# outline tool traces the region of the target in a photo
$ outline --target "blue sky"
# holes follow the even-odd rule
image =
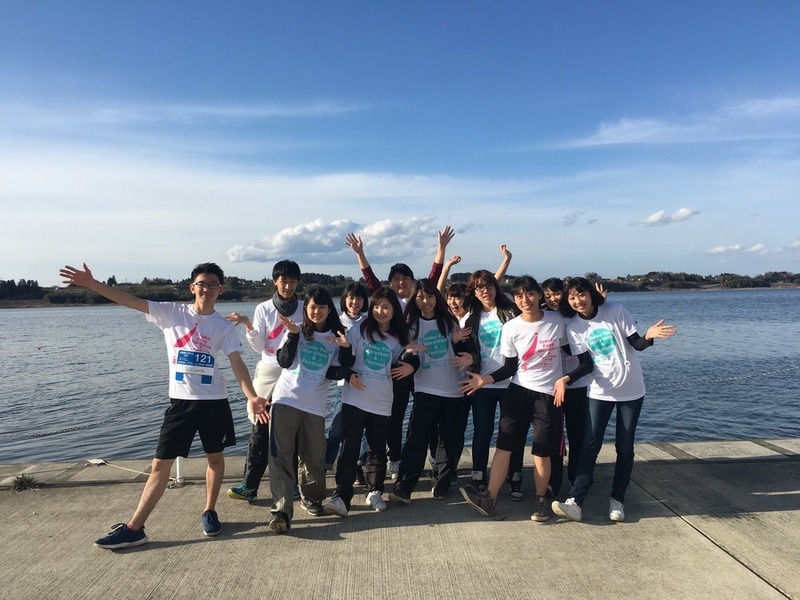
[[[426,273],[435,249],[436,231],[449,223],[457,232],[447,254],[463,256],[457,271],[496,267],[500,243],[507,243],[514,256],[509,272],[543,278],[597,272],[606,277],[663,270],[710,274],[800,270],[800,7],[795,1],[551,2],[107,2],[13,2],[0,3],[0,279],[36,279],[43,285],[56,285],[59,266],[86,261],[98,277],[138,282],[142,277],[184,278],[198,261],[216,261],[231,275],[257,279],[269,274],[276,259],[294,258],[305,271],[358,275],[354,255],[342,242],[347,231],[359,232],[379,277],[396,261],[406,262],[420,275]]]

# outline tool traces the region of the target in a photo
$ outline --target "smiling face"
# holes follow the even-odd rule
[[[364,306],[364,302],[362,297],[357,295],[349,294],[345,299],[345,310],[347,314],[352,317],[357,317],[362,311]]]
[[[421,290],[415,295],[415,302],[423,318],[430,319],[434,317],[436,304],[436,297]]]
[[[482,305],[485,311],[490,311],[496,307],[496,289],[493,283],[481,279],[476,282],[474,290],[475,296]]]
[[[542,312],[540,307],[541,301],[541,296],[537,290],[529,290],[519,289],[514,294],[514,301],[518,309],[521,311],[523,320],[539,320],[542,316]]]
[[[276,287],[277,292],[280,297],[285,300],[292,300],[295,296],[296,290],[300,281],[296,278],[288,277],[282,275],[273,281]]]
[[[455,316],[459,318],[463,316],[466,311],[464,307],[464,296],[455,296],[447,295],[447,304],[451,311]]]
[[[594,311],[591,295],[587,292],[582,291],[576,288],[572,288],[568,291],[567,300],[571,308],[577,312],[581,317],[588,317],[592,315]]]
[[[544,300],[546,305],[549,309],[554,311],[558,311],[560,302],[562,297],[562,290],[556,290],[544,289]]]
[[[217,275],[210,273],[199,273],[189,287],[195,298],[194,307],[197,312],[202,313],[213,312],[215,303],[218,297],[222,292],[222,286]]]
[[[399,298],[403,298],[406,299],[410,297],[414,281],[411,277],[397,273],[390,280],[390,286]]]
[[[394,310],[392,304],[385,298],[380,298],[374,301],[372,309],[372,314],[375,320],[378,324],[381,331],[388,331],[392,319],[394,315]]]
[[[309,300],[305,305],[305,309],[308,320],[313,324],[318,331],[322,331],[323,330],[330,311],[328,304],[318,304],[313,300]]]

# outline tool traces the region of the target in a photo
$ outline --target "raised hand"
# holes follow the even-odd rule
[[[346,245],[352,249],[356,254],[363,254],[363,242],[360,236],[356,236],[353,232],[347,234],[345,241]]]
[[[287,329],[290,333],[295,334],[299,333],[300,330],[298,325],[288,317],[280,314],[278,316],[281,322]]]
[[[341,347],[345,348],[350,347],[350,343],[347,338],[346,334],[343,332],[338,332],[335,336],[331,336],[325,339],[328,341],[336,344]]]
[[[85,263],[82,263],[83,270],[78,269],[68,265],[59,270],[59,274],[65,284],[74,285],[81,287],[89,287],[93,281],[95,281],[91,271]]]
[[[664,319],[661,319],[647,330],[645,337],[646,339],[651,340],[658,338],[666,338],[673,337],[677,332],[675,325],[666,325]]]

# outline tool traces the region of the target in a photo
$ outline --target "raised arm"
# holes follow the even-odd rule
[[[445,263],[443,267],[437,283],[437,288],[443,296],[446,296],[447,282],[449,277],[449,273],[453,265],[457,264],[461,262],[461,256],[453,256]]]
[[[362,238],[351,232],[347,234],[345,241],[346,245],[354,251],[357,257],[358,265],[362,272],[365,282],[367,288],[371,294],[381,287],[381,282],[375,275],[365,255]]]
[[[437,233],[437,250],[428,278],[432,281],[438,281],[442,270],[447,246],[456,233],[454,231],[449,225],[444,227],[445,228]]]
[[[498,282],[502,280],[506,273],[512,258],[512,254],[504,243],[500,245],[500,250],[503,255],[503,259],[500,265],[495,273],[495,278]]]
[[[144,313],[149,313],[148,303],[147,300],[137,297],[124,290],[114,287],[109,286],[95,279],[87,265],[83,263],[83,270],[78,269],[68,265],[59,270],[59,274],[62,278],[64,283],[89,289],[105,297],[115,303],[124,306],[137,310]]]

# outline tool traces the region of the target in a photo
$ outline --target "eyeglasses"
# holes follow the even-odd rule
[[[476,285],[474,289],[480,292],[484,292],[488,289],[493,288],[493,286],[484,284],[480,284],[482,285]]]
[[[222,284],[214,283],[209,283],[200,281],[202,282],[194,282],[191,284],[202,290],[216,290],[220,288]]]

